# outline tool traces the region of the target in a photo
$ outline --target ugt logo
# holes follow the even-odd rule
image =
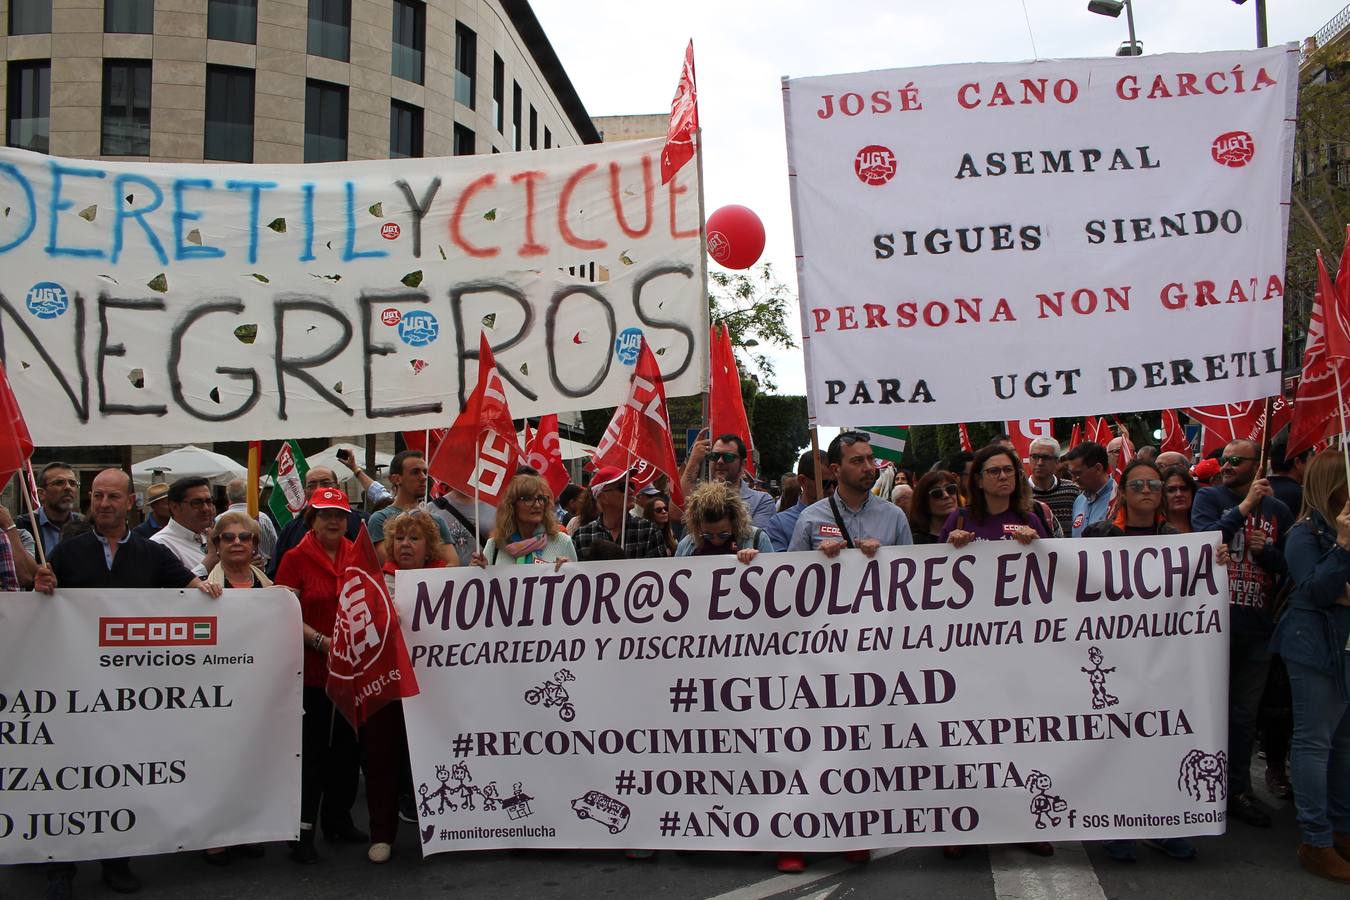
[[[881,145],[867,145],[856,154],[854,166],[856,175],[863,183],[874,186],[883,185],[892,179],[897,169],[896,157],[890,149]]]
[[[1250,162],[1254,156],[1255,148],[1254,141],[1251,135],[1244,131],[1233,131],[1221,135],[1213,141],[1211,152],[1216,163],[1233,168],[1241,168]]]

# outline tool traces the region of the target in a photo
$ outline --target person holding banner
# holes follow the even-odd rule
[[[753,524],[748,510],[738,493],[722,482],[706,482],[696,488],[688,498],[688,504],[685,514],[686,534],[680,541],[674,553],[676,557],[728,554],[734,554],[739,562],[749,564],[759,552],[773,552],[773,547],[766,532]]]
[[[929,471],[919,479],[909,515],[914,543],[919,544],[940,543],[938,537],[946,520],[959,504],[959,478],[947,470]]]
[[[483,551],[473,555],[472,563],[481,567],[499,564],[561,564],[566,561],[576,561],[578,557],[572,540],[558,525],[553,508],[554,499],[547,481],[539,475],[518,475],[508,485],[497,510],[493,533]]]
[[[218,517],[211,531],[209,540],[219,560],[208,575],[207,580],[223,588],[241,589],[269,587],[273,583],[261,569],[254,565],[254,559],[258,555],[261,541],[261,529],[259,523],[245,512],[227,511]]]
[[[1259,447],[1250,440],[1231,441],[1223,450],[1220,472],[1223,484],[1204,487],[1197,494],[1191,511],[1194,531],[1220,531],[1230,551],[1229,572],[1230,618],[1228,816],[1255,827],[1270,828],[1270,817],[1251,796],[1250,765],[1261,698],[1267,682],[1276,583],[1287,571],[1283,549],[1294,515],[1275,496],[1266,478],[1258,477]]]
[[[913,543],[909,522],[904,512],[894,505],[873,495],[871,490],[878,477],[878,469],[868,433],[855,431],[841,431],[828,446],[826,456],[836,488],[834,493],[804,509],[797,522],[787,549],[791,551],[818,549],[831,559],[844,549],[860,549],[869,559],[882,546],[908,545]]]
[[[167,548],[131,533],[126,520],[135,504],[134,486],[128,473],[110,468],[99,472],[93,480],[90,498],[91,531],[57,544],[45,564],[37,569],[34,585],[36,591],[50,595],[58,588],[197,588],[211,597],[220,597],[221,587],[196,578]],[[132,872],[127,858],[102,860],[102,883],[117,893],[131,893],[140,890],[141,880]],[[71,896],[76,868],[73,862],[56,862],[47,865],[48,897]]]
[[[1293,699],[1294,726],[1290,762],[1297,819],[1303,838],[1297,854],[1305,871],[1340,883],[1350,883],[1350,502],[1342,450],[1327,450],[1312,459],[1304,474],[1302,515],[1289,532],[1285,550],[1293,590],[1271,641],[1271,649],[1282,657],[1288,669]]]
[[[315,827],[322,810],[324,837],[342,843],[366,843],[369,836],[357,829],[350,818],[358,787],[358,747],[356,733],[345,719],[338,715],[325,689],[328,674],[326,657],[332,644],[344,558],[354,544],[346,535],[352,510],[346,496],[335,487],[324,487],[312,493],[304,516],[309,528],[293,551],[283,556],[275,583],[293,589],[301,606],[304,633],[303,708],[300,840],[291,847],[291,860],[304,864],[318,862]]]
[[[776,511],[772,496],[765,492],[754,489],[744,478],[744,466],[747,454],[746,444],[740,436],[733,434],[723,434],[710,443],[706,436],[707,428],[690,448],[683,474],[681,487],[685,495],[690,495],[697,486],[697,475],[706,457],[709,462],[709,479],[723,482],[737,490],[750,513],[756,527],[767,528]]]
[[[1042,506],[1032,501],[1030,485],[1016,452],[996,443],[985,447],[976,453],[972,465],[971,494],[968,508],[958,508],[949,515],[939,534],[939,540],[960,548],[974,540],[1015,540],[1024,545],[1038,538],[1049,538],[1052,529],[1040,514],[1048,515]]]

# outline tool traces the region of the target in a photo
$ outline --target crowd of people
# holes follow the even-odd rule
[[[695,440],[679,477],[686,508],[674,506],[663,477],[639,488],[630,472],[606,466],[555,495],[547,481],[529,468],[520,468],[495,508],[453,490],[429,500],[427,462],[417,450],[397,453],[389,467],[390,492],[353,464],[374,513],[354,509],[332,470],[318,466],[307,470],[304,513],[279,529],[267,516],[248,516],[243,482],[227,485],[228,508],[217,513],[208,481],[187,477],[145,492],[145,522],[128,528],[136,494],[130,476],[116,468],[93,478],[87,519],[77,511],[78,478],[70,465],[50,462],[37,478],[40,509],[35,518],[16,520],[0,507],[0,587],[52,593],[57,587],[196,588],[209,595],[281,585],[295,593],[302,611],[304,652],[301,823],[289,857],[301,865],[318,861],[317,832],[330,843],[364,844],[372,864],[389,861],[400,818],[416,822],[401,708],[390,703],[358,731],[334,714],[324,686],[343,562],[365,524],[390,585],[400,569],[469,565],[483,567],[724,554],[748,564],[758,553],[800,551],[835,556],[849,548],[871,557],[883,546],[981,541],[1142,536],[1218,531],[1218,559],[1230,573],[1230,629],[1228,818],[1249,826],[1270,827],[1270,814],[1253,798],[1250,767],[1258,735],[1265,754],[1265,782],[1274,796],[1294,799],[1302,839],[1297,858],[1314,875],[1350,884],[1350,495],[1340,450],[1288,458],[1275,446],[1266,476],[1259,446],[1239,439],[1195,466],[1185,455],[1143,447],[1133,454],[1125,439],[1064,449],[1052,438],[1033,442],[1026,465],[1005,436],[973,453],[958,453],[921,475],[899,467],[886,497],[876,491],[880,470],[865,432],[844,431],[822,451],[802,453],[777,500],[746,477],[746,442],[733,434]],[[140,886],[126,859],[101,861],[103,882],[115,892],[132,892]],[[74,864],[48,863],[48,897],[71,897]],[[205,862],[223,866],[264,852],[254,846],[206,849]],[[1194,859],[1196,848],[1182,838],[1144,842],[1172,859]],[[369,833],[358,828],[352,814],[364,768]],[[1135,841],[1111,841],[1105,852],[1122,863],[1136,860]],[[806,868],[804,853],[782,853],[776,863],[786,873]],[[1024,844],[1032,854],[1052,855],[1051,843]],[[946,847],[945,856],[959,858],[964,848]]]

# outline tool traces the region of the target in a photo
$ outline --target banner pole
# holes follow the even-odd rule
[[[429,465],[432,453],[432,448],[430,442],[430,428],[428,427],[424,432],[424,456],[425,460]],[[429,473],[424,486],[424,504],[429,502],[429,495],[432,480]]]
[[[1337,404],[1340,422],[1340,445],[1346,469],[1348,483],[1350,483],[1350,449],[1345,442],[1346,428],[1346,421],[1343,402],[1341,378],[1338,365],[1331,366],[1335,374],[1337,394]]]
[[[1257,477],[1266,478],[1266,469],[1272,437],[1270,428],[1273,397],[1268,397],[1264,399],[1262,436],[1257,473]]]
[[[30,488],[35,487],[36,483],[32,468],[31,461],[25,461],[28,482],[26,484],[23,470],[18,473],[19,479],[19,491],[23,494],[34,536],[34,541],[39,564],[46,565],[45,549],[41,530],[36,515],[34,496],[30,492]]]
[[[248,448],[247,483],[247,511],[250,518],[257,519],[259,514],[259,489],[261,446],[261,441],[250,441]]]

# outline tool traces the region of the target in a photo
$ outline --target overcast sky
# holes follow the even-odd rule
[[[640,0],[532,0],[535,11],[587,109],[592,116],[668,112],[686,42],[692,37],[695,47],[700,117],[705,136],[706,211],[735,202],[754,209],[766,224],[767,244],[764,256],[796,294],[791,216],[788,196],[780,78],[950,63],[1110,56],[1127,37],[1126,16],[1115,19],[1087,12],[1087,0],[853,0],[844,4],[798,0],[686,0],[662,3]],[[1232,0],[1138,0],[1134,26],[1146,53],[1255,48],[1255,0],[1237,6]],[[1298,42],[1315,33],[1345,8],[1345,0],[1272,0],[1268,4],[1269,43]],[[777,357],[779,392],[804,393],[806,387],[799,353]]]

